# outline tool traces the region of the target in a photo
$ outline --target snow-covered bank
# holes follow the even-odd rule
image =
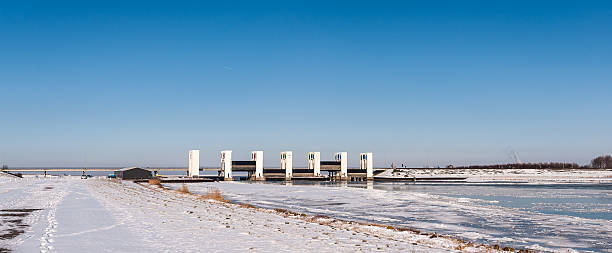
[[[4,219],[0,233],[19,228],[23,230],[18,236],[0,239],[0,249],[21,252],[216,252],[254,251],[265,252],[345,252],[363,251],[428,252],[491,251],[485,248],[471,247],[463,248],[466,244],[454,239],[420,234],[348,222],[339,222],[332,219],[307,217],[274,211],[251,208],[204,199],[198,196],[113,180],[99,179],[82,180],[77,177],[62,178],[0,179],[0,210],[12,209],[11,214],[18,209],[30,208],[35,210],[21,216],[20,227],[7,227]]]
[[[489,204],[487,200],[482,200],[433,194],[419,190],[420,185],[409,185],[404,189],[402,185],[390,184],[381,185],[390,189],[382,190],[380,185],[375,185],[373,189],[353,187],[343,184],[333,186],[325,185],[292,185],[228,182],[213,183],[189,184],[191,191],[203,193],[212,188],[219,188],[226,197],[236,201],[268,208],[281,208],[313,215],[325,215],[343,219],[413,227],[424,231],[452,235],[489,244],[501,244],[540,250],[561,251],[571,251],[576,248],[585,251],[604,252],[612,246],[612,222],[608,220],[585,218],[557,213],[547,213]],[[487,191],[503,198],[503,194],[533,195],[526,201],[537,201],[540,193],[531,189],[486,187],[475,190]],[[584,192],[570,188],[547,190],[544,199],[552,195],[563,195],[569,198],[591,198]],[[595,198],[610,198],[612,189],[608,189]],[[175,188],[181,185],[168,185]]]
[[[322,220],[307,221],[296,216],[280,215],[276,212],[247,208],[234,204],[226,204],[204,199],[196,195],[181,194],[174,191],[158,189],[154,187],[142,187],[130,184],[124,185],[113,185],[99,181],[94,187],[98,190],[109,205],[126,214],[123,221],[138,234],[147,234],[146,238],[157,238],[147,242],[162,251],[176,251],[176,245],[168,244],[168,236],[174,240],[181,238],[181,251],[242,251],[246,250],[268,252],[342,252],[367,251],[391,251],[436,252],[455,251],[460,244],[458,241],[445,238],[431,238],[426,235],[418,235],[409,231],[401,232],[379,227],[340,223]],[[480,251],[484,248],[465,248],[464,251]],[[140,212],[148,215],[133,215]],[[189,188],[197,184],[188,184]]]
[[[119,223],[113,218],[113,212],[104,208],[92,195],[88,188],[90,181],[82,180],[77,177],[46,177],[27,177],[22,179],[0,180],[0,210],[29,208],[41,210],[32,212],[24,216],[18,227],[13,227],[21,232],[17,237],[4,240],[0,240],[0,247],[15,252],[102,252],[136,252],[147,248],[147,244],[137,245],[138,237],[133,236]],[[4,220],[3,224],[15,224],[7,221],[14,220],[11,216],[4,216],[12,218]],[[5,233],[9,228],[0,226],[0,233]]]
[[[423,177],[467,177],[467,182],[499,182],[532,183],[612,183],[612,170],[582,170],[576,169],[560,170],[538,169],[397,169],[394,171],[389,169],[377,176],[382,177],[404,178]]]

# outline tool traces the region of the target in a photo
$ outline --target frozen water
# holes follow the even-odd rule
[[[189,185],[191,190],[204,192],[211,187],[218,187],[229,199],[269,208],[285,208],[293,211],[327,215],[349,220],[356,220],[395,225],[403,225],[427,231],[453,235],[489,244],[500,244],[528,248],[548,248],[557,250],[570,249],[585,251],[604,252],[612,248],[612,223],[610,215],[612,211],[612,184],[554,184],[550,185],[534,184],[477,184],[473,183],[451,184],[375,183],[370,190],[366,183],[329,183],[295,182],[288,185],[281,183],[265,184],[259,183],[223,182]]]

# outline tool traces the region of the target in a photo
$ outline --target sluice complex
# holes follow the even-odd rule
[[[348,156],[347,152],[339,152],[334,154],[334,160],[326,161],[322,161],[320,152],[309,152],[307,155],[307,168],[293,168],[293,155],[292,151],[285,151],[280,153],[280,168],[264,168],[263,162],[264,156],[264,151],[251,151],[251,160],[232,160],[232,150],[225,150],[221,152],[221,164],[219,170],[219,177],[223,176],[223,180],[233,180],[233,172],[247,172],[247,178],[250,180],[291,180],[295,179],[308,180],[333,179],[336,180],[373,180],[375,172],[373,165],[373,158],[372,153],[361,153],[359,157],[360,161],[360,168],[348,168]],[[188,177],[200,177],[199,156],[199,150],[189,150],[189,160]],[[321,172],[327,172],[326,175]]]

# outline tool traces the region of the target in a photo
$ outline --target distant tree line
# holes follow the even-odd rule
[[[515,163],[509,164],[487,165],[475,165],[452,167],[454,166],[450,165],[446,168],[467,169],[612,169],[612,155],[605,155],[594,158],[589,165],[580,166],[576,163],[563,163],[559,162],[539,163]]]
[[[575,169],[584,168],[576,163],[574,163],[548,162],[550,163],[515,163],[509,164],[487,165],[474,165],[455,167],[453,168],[460,169]]]
[[[594,158],[591,162],[591,166],[592,168],[603,169],[612,169],[612,156],[610,155],[604,155],[606,156],[601,156]]]

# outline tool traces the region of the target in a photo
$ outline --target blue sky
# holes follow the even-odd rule
[[[289,1],[264,2],[248,1],[191,2],[121,1],[5,1],[0,4],[0,140],[0,159],[13,166],[186,166],[187,149],[201,149],[201,165],[218,166],[220,150],[233,149],[235,159],[248,159],[252,150],[265,150],[265,166],[278,166],[279,151],[294,150],[294,164],[304,165],[307,151],[322,151],[322,159],[331,159],[336,151],[349,151],[349,165],[358,166],[358,152],[374,152],[375,167],[395,163],[418,167],[511,162],[510,153],[515,150],[525,162],[556,161],[586,163],[596,155],[612,153],[612,1]]]

